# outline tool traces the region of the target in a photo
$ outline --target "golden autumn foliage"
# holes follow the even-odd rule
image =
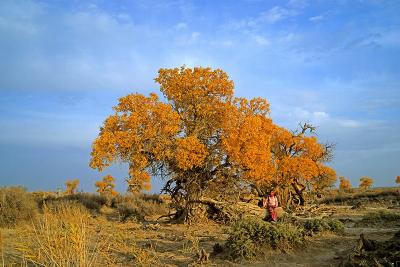
[[[114,190],[115,186],[115,179],[114,177],[110,175],[105,175],[102,180],[95,183],[95,186],[97,187],[97,191],[100,195],[110,198],[108,197],[113,197],[119,194],[118,193],[118,192]]]
[[[79,179],[75,179],[71,180],[67,180],[65,183],[66,189],[64,193],[66,195],[71,195],[76,193],[76,189],[77,189],[80,183]]]
[[[360,184],[359,186],[364,189],[370,188],[371,187],[373,183],[373,179],[369,177],[364,177],[360,178]]]
[[[400,176],[397,176],[396,179],[396,183],[399,184],[400,184]]]
[[[114,108],[115,112],[106,119],[92,147],[90,166],[101,171],[115,161],[121,161],[129,164],[129,176],[127,180],[131,192],[136,192],[150,187],[151,174],[167,178],[164,190],[172,195],[173,199],[184,201],[184,206],[210,191],[217,190],[222,194],[232,185],[249,184],[256,186],[268,185],[286,187],[293,187],[300,192],[306,186],[315,190],[330,186],[336,179],[335,171],[323,164],[329,159],[332,147],[318,143],[317,137],[312,136],[311,126],[305,124],[301,132],[291,132],[274,124],[271,119],[269,103],[263,98],[246,99],[234,97],[234,84],[223,70],[198,67],[192,68],[181,67],[172,69],[160,69],[155,81],[160,84],[160,91],[164,94],[165,102],[161,101],[154,92],[147,97],[140,94],[133,94],[120,98],[118,104]]]
[[[349,180],[342,176],[340,177],[339,178],[340,182],[339,187],[339,189],[343,191],[347,191],[351,189],[351,184]]]
[[[272,150],[275,169],[273,173],[275,186],[279,188],[284,189],[291,186],[299,199],[299,203],[303,205],[305,200],[302,193],[307,189],[319,192],[324,189],[333,185],[336,181],[336,172],[331,168],[323,164],[330,158],[333,145],[319,143],[315,136],[307,136],[307,133],[312,134],[315,128],[307,124],[303,124],[300,130],[293,132],[281,127],[276,126],[272,136]],[[290,205],[290,201],[289,196],[282,196],[281,201],[289,201],[286,205]]]

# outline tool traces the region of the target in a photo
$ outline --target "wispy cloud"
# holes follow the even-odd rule
[[[265,12],[260,15],[259,20],[260,21],[262,22],[275,23],[280,21],[285,20],[285,19],[298,14],[297,11],[289,9],[284,8],[279,6],[274,6],[274,7]]]
[[[314,16],[309,18],[309,21],[313,22],[317,22],[323,20],[324,18],[324,16],[322,15],[317,15],[319,16]]]

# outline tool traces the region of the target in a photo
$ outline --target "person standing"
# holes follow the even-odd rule
[[[276,210],[278,206],[278,200],[276,196],[274,191],[271,191],[269,195],[268,195],[266,199],[264,199],[263,204],[264,208],[267,208],[269,212],[271,220],[275,222],[277,221],[277,212]]]

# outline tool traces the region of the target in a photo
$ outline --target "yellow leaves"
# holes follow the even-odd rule
[[[79,185],[80,182],[79,179],[75,179],[71,180],[67,180],[65,183],[66,189],[64,193],[66,195],[71,195],[76,193],[76,190]]]
[[[360,178],[360,187],[365,189],[371,187],[371,186],[373,183],[373,179],[369,177],[365,177],[367,176]]]
[[[340,182],[339,187],[340,190],[344,191],[349,190],[351,189],[351,185],[349,180],[342,176],[340,177],[339,178]]]
[[[101,171],[105,167],[111,164],[117,158],[126,161],[133,161],[142,168],[149,163],[144,161],[142,156],[144,151],[151,153],[158,159],[165,157],[171,157],[170,149],[173,144],[174,137],[179,130],[179,118],[177,113],[173,111],[169,105],[159,102],[158,98],[155,94],[151,94],[149,98],[139,94],[132,94],[119,99],[119,104],[114,108],[117,113],[108,117],[105,121],[98,137],[93,144],[92,149],[90,166]]]
[[[396,183],[399,184],[400,184],[400,176],[397,176],[396,179]]]
[[[242,113],[238,112],[236,117],[231,117],[230,128],[226,130],[226,134],[222,137],[222,147],[227,154],[230,161],[244,171],[245,179],[251,180],[256,182],[261,180],[270,178],[270,174],[272,173],[271,150],[271,136],[273,128],[272,123],[270,119],[246,112]]]
[[[212,70],[209,68],[195,68],[191,69],[183,67],[172,69],[160,69],[159,74],[155,81],[159,83],[161,92],[165,95],[173,109],[178,112],[182,123],[181,127],[185,132],[187,136],[191,135],[195,135],[203,140],[216,132],[221,126],[226,117],[229,105],[233,96],[233,83],[228,77],[226,73],[221,70]]]
[[[189,100],[208,99],[213,99],[217,98],[221,100],[231,98],[233,95],[233,90],[234,86],[233,83],[225,72],[219,69],[213,70],[209,68],[196,67],[192,69],[184,67],[180,68],[170,69],[160,69],[158,77],[154,80],[161,85],[160,91],[170,100],[174,102],[178,107],[182,104],[184,104],[191,101]]]
[[[200,142],[195,136],[189,136],[189,137],[178,139],[177,144],[176,156],[176,160],[178,168],[185,170],[191,169],[194,167],[199,167],[203,165],[204,159],[208,156],[208,151],[205,145]]]
[[[160,69],[155,81],[160,84],[160,90],[166,98],[166,102],[161,102],[158,96],[153,93],[146,97],[140,94],[131,94],[119,99],[118,105],[114,107],[115,113],[106,119],[98,137],[93,143],[90,166],[100,170],[117,160],[129,163],[130,169],[129,186],[132,192],[150,187],[150,174],[155,175],[160,173],[169,175],[172,180],[180,179],[190,172],[191,179],[198,179],[203,181],[197,185],[207,187],[207,179],[212,180],[219,176],[223,179],[242,179],[259,184],[270,184],[278,181],[287,184],[295,180],[317,181],[321,185],[331,183],[336,177],[334,171],[323,165],[327,149],[313,136],[305,136],[305,130],[298,134],[273,124],[269,116],[271,107],[265,98],[234,98],[234,85],[225,72],[219,69],[182,67],[173,69]],[[99,182],[99,187],[106,186]]]
[[[285,157],[280,163],[279,169],[280,168],[279,172],[289,180],[296,179],[300,178],[306,180],[310,180],[315,177],[319,176],[319,172],[318,165],[314,161],[309,158],[303,157]]]
[[[330,168],[322,164],[326,161],[326,152],[325,148],[322,144],[318,143],[318,139],[314,136],[305,136],[303,132],[297,134],[279,126],[275,126],[275,130],[272,139],[272,149],[276,166],[276,175],[281,183],[286,183],[294,181],[298,182],[303,181],[309,184],[312,184],[314,189],[327,187],[332,185],[336,180],[336,173]]]
[[[110,175],[105,175],[102,180],[95,183],[96,188],[97,186],[97,191],[99,194],[107,197],[116,196],[118,193],[114,190],[115,186],[115,178]]]
[[[131,168],[130,171],[130,179],[127,180],[128,184],[128,190],[132,193],[137,193],[141,191],[141,190],[145,190],[149,191],[151,188],[151,178],[149,174],[149,173]]]

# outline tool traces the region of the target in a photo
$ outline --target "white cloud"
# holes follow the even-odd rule
[[[198,32],[192,32],[190,37],[189,42],[196,42],[200,36],[200,33]]]
[[[270,44],[270,41],[266,38],[264,36],[258,35],[253,35],[252,37],[253,39],[256,43],[257,44],[261,46],[265,46]]]
[[[324,16],[322,15],[317,15],[319,16],[314,16],[309,18],[309,21],[313,22],[317,22],[323,20],[324,18]]]
[[[364,125],[359,121],[354,120],[350,119],[339,119],[341,120],[337,120],[337,122],[340,127],[349,128],[358,128]]]
[[[264,21],[268,22],[269,23],[275,23],[277,22],[285,19],[296,14],[297,13],[292,10],[287,9],[277,6],[275,6],[262,14],[260,18]]]
[[[186,23],[181,22],[175,25],[175,27],[176,29],[181,30],[187,29],[188,27]]]

